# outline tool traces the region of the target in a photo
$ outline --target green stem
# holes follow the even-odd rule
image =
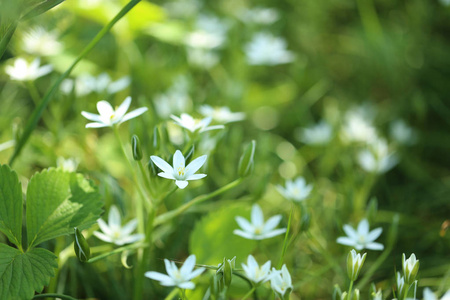
[[[174,296],[178,293],[178,289],[176,287],[175,290],[174,288],[165,299],[165,300],[169,300],[173,299]]]
[[[68,77],[77,64],[89,53],[120,19],[126,15],[130,10],[140,2],[140,0],[132,0],[121,9],[121,10],[94,38],[84,49],[67,70],[61,75],[47,92],[39,104],[35,109],[29,118],[22,135],[17,143],[13,154],[9,161],[9,165],[11,166],[22,150],[36,126],[49,102],[50,102],[54,95],[58,90],[59,86],[64,79]],[[6,38],[3,38],[0,43],[0,57],[5,46],[3,40]]]
[[[0,59],[1,59],[6,50],[9,43],[17,27],[18,23],[19,22],[15,21],[14,22],[10,24],[5,34],[0,41]]]
[[[139,160],[138,163],[139,168],[142,175],[143,180],[146,188],[149,195],[153,195],[153,191],[150,185],[150,179],[148,175],[147,177],[147,172],[146,172],[141,160]]]
[[[33,81],[26,81],[26,85],[32,99],[35,105],[38,105],[41,99],[40,94],[39,96],[39,91],[38,91],[36,86]]]
[[[132,250],[141,248],[146,247],[146,245],[141,243],[136,243],[134,244],[133,244],[121,247],[114,250],[110,252],[99,255],[90,259],[89,259],[88,263],[92,263],[105,258],[109,256],[123,252],[128,250]]]
[[[46,293],[48,294],[43,294],[35,295],[32,299],[49,298],[58,298],[66,300],[77,300],[77,299],[70,296],[65,295],[61,294],[51,293]]]
[[[176,217],[184,212],[192,206],[200,203],[210,199],[227,191],[235,187],[240,184],[243,180],[243,178],[239,178],[217,190],[211,193],[204,195],[199,196],[179,207],[178,208],[161,215],[156,218],[154,222],[154,226],[156,226],[166,222]]]
[[[256,288],[254,285],[251,290],[246,294],[243,296],[242,300],[243,300],[247,299],[255,290]]]
[[[348,300],[351,300],[352,298],[352,290],[354,281],[352,280],[351,279],[350,285],[348,291]]]
[[[290,230],[291,222],[293,211],[294,206],[295,205],[291,204],[291,209],[288,222],[287,228],[284,240],[281,256],[278,265],[278,269],[282,269],[281,268],[283,264],[284,257],[287,249],[288,244],[288,238]]]
[[[180,299],[184,300],[188,300],[187,299],[185,292],[185,289],[180,289],[181,296],[182,298]]]

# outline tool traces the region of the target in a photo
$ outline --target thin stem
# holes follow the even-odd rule
[[[352,298],[352,290],[354,281],[352,280],[351,279],[350,285],[348,291],[348,300],[351,300]]]
[[[278,269],[280,269],[282,267],[285,254],[287,249],[288,244],[288,238],[290,230],[291,223],[294,206],[295,205],[291,204],[291,209],[288,222],[287,228],[284,240],[281,256],[278,265]]]
[[[41,99],[41,96],[39,95],[39,91],[38,91],[36,86],[33,81],[26,81],[26,85],[32,99],[36,106],[37,105],[38,105]]]
[[[246,294],[244,296],[242,299],[243,300],[247,299],[255,290],[256,288],[254,285],[251,290]]]
[[[243,178],[239,178],[217,190],[211,193],[199,196],[179,207],[178,208],[161,215],[156,218],[154,222],[154,226],[156,226],[166,222],[176,217],[184,212],[192,206],[200,203],[210,199],[227,191],[235,187],[240,184],[243,180]]]
[[[165,300],[169,300],[173,299],[174,296],[178,293],[178,289],[176,287],[175,290],[174,288],[165,299]]]
[[[133,244],[121,247],[114,250],[110,252],[99,255],[90,259],[89,259],[88,263],[92,263],[107,257],[112,255],[116,254],[129,250],[137,249],[141,248],[146,247],[146,245],[141,243],[136,243],[134,244]]]
[[[52,293],[46,293],[48,294],[43,294],[35,295],[32,299],[49,298],[58,298],[66,300],[77,300],[77,299],[67,295]]]
[[[184,300],[188,300],[187,299],[185,292],[185,289],[180,289],[181,296],[182,298],[180,299]]]
[[[32,114],[29,118],[22,135],[17,143],[13,154],[9,161],[9,165],[11,166],[22,150],[36,126],[49,102],[50,102],[54,95],[58,90],[59,86],[64,79],[68,77],[77,64],[88,54],[119,20],[123,17],[135,6],[141,1],[139,0],[132,0],[127,4],[126,4],[114,18],[105,26],[102,29],[84,49],[67,70],[61,75],[47,92],[39,104],[34,110]],[[0,55],[1,57],[4,45],[4,37],[0,43]]]
[[[139,168],[142,175],[143,180],[146,188],[149,195],[153,195],[153,191],[150,185],[150,181],[149,177],[148,177],[144,167],[141,160],[139,160],[138,163]]]

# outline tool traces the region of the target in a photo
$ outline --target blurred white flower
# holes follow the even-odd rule
[[[306,144],[315,145],[322,145],[326,144],[331,140],[332,136],[332,129],[331,125],[324,121],[322,121],[317,124],[310,127],[304,128],[301,131],[299,138],[299,140]]]
[[[238,12],[237,16],[242,22],[247,23],[251,23],[267,25],[273,23],[279,19],[279,14],[277,10],[272,8],[258,7],[248,9],[244,9]]]
[[[427,286],[423,291],[423,300],[438,300],[438,298]],[[450,300],[450,290],[446,290],[448,291],[439,299],[442,300]]]
[[[168,118],[172,114],[177,114],[189,110],[192,105],[190,98],[188,94],[188,83],[185,77],[178,77],[174,82],[174,83],[166,93],[155,96],[154,101],[154,106],[159,117],[164,119]]]
[[[182,267],[178,269],[174,262],[164,259],[167,275],[162,273],[151,271],[145,273],[145,276],[151,279],[159,281],[161,285],[166,286],[174,286],[178,287],[182,289],[195,289],[195,284],[191,280],[196,277],[200,275],[206,268],[199,268],[194,271],[196,259],[194,253],[187,258]]]
[[[174,0],[176,1],[164,2],[163,6],[170,16],[175,17],[189,17],[197,14],[199,10],[201,7],[201,3],[197,0]]]
[[[193,48],[210,49],[216,48],[222,46],[226,40],[226,36],[228,29],[228,25],[224,22],[218,18],[212,16],[202,15],[198,17],[195,30],[187,35],[185,39],[185,44],[188,46]]]
[[[419,260],[417,260],[415,254],[411,254],[410,258],[406,259],[406,257],[404,253],[403,252],[402,259],[402,267],[405,280],[408,284],[412,284],[414,282],[418,272],[420,264]]]
[[[163,172],[158,173],[159,176],[165,178],[175,180],[176,185],[181,189],[184,189],[188,184],[188,180],[197,180],[203,178],[207,176],[206,174],[193,174],[201,168],[206,161],[207,155],[201,156],[195,159],[186,166],[185,165],[185,159],[181,151],[177,150],[173,157],[173,167],[161,158],[157,156],[151,156],[151,159]]]
[[[272,272],[270,282],[271,282],[271,286],[276,295],[281,299],[289,299],[289,294],[292,292],[293,288],[291,277],[289,272],[285,264],[284,263],[281,269],[282,270],[277,270],[274,268],[272,268]]]
[[[362,108],[351,110],[345,114],[345,120],[341,132],[341,137],[344,142],[365,142],[370,143],[374,141],[378,136],[375,128],[372,124],[371,112],[367,109],[360,107]]]
[[[241,216],[237,216],[235,219],[242,230],[238,229],[234,230],[233,233],[242,237],[255,240],[260,240],[273,237],[282,234],[286,232],[286,228],[280,229],[275,229],[281,220],[282,216],[280,215],[276,215],[268,219],[267,222],[264,222],[264,218],[262,210],[260,206],[256,204],[253,204],[251,212],[251,222]]]
[[[171,114],[171,118],[175,121],[175,123],[193,133],[200,132],[211,131],[209,130],[223,129],[224,127],[223,125],[207,126],[211,123],[212,119],[211,117],[204,118],[200,120],[199,119],[195,119],[191,116],[189,114],[183,113],[182,113],[180,117],[175,116]]]
[[[440,0],[440,3],[445,6],[450,6],[450,0]]]
[[[57,166],[58,168],[62,168],[65,171],[71,172],[75,172],[78,166],[79,162],[80,161],[76,158],[70,158],[66,159],[63,157],[58,157],[57,160]]]
[[[364,263],[367,253],[364,253],[362,256],[360,253],[356,253],[356,252],[353,248],[349,253],[347,259],[347,273],[351,281],[355,281],[358,277]]]
[[[302,177],[298,177],[294,180],[296,181],[291,180],[287,180],[285,186],[285,187],[278,185],[276,187],[280,194],[284,196],[287,199],[299,202],[305,199],[309,196],[311,192],[313,187],[312,184],[307,185],[305,179]]]
[[[339,237],[336,242],[345,245],[354,247],[358,251],[363,249],[378,250],[382,250],[385,248],[382,244],[374,242],[382,233],[382,228],[380,227],[373,230],[369,232],[369,224],[367,219],[363,219],[358,225],[357,230],[353,229],[350,225],[347,224],[342,227],[347,235],[346,237]]]
[[[395,166],[398,162],[398,156],[392,151],[390,151],[388,145],[386,141],[382,139],[376,139],[369,145],[369,149],[367,149],[360,151],[357,157],[357,160],[359,164],[365,171],[370,172],[378,173],[378,174],[387,172]]]
[[[242,263],[242,269],[244,270],[245,274],[248,279],[256,284],[263,283],[269,280],[270,280],[270,274],[271,260],[267,261],[264,265],[260,267],[253,256],[249,254],[247,261],[247,265],[246,265]]]
[[[245,113],[239,112],[234,113],[227,107],[214,107],[214,108],[208,105],[202,105],[199,109],[200,114],[201,114],[206,117],[211,117],[211,118],[219,123],[225,124],[227,123],[240,121],[244,119],[245,119]]]
[[[220,60],[220,58],[218,54],[214,51],[206,49],[194,48],[188,47],[187,51],[187,55],[188,61],[192,66],[197,67],[203,69],[209,69],[216,65]]]
[[[28,53],[37,55],[42,56],[48,56],[55,55],[61,52],[62,48],[62,44],[58,40],[57,34],[54,32],[50,32],[46,31],[43,27],[35,27],[28,32],[24,34],[22,41],[22,49]]]
[[[292,52],[287,50],[287,45],[285,40],[279,37],[276,37],[268,33],[261,32],[254,35],[252,39],[245,47],[245,52],[247,60],[250,65],[275,65],[288,63],[292,62],[295,58],[295,56]]]
[[[402,120],[394,120],[390,125],[390,134],[392,138],[392,139],[401,144],[407,145],[411,145],[417,142],[417,135],[415,131]]]
[[[405,284],[405,280],[403,276],[401,276],[400,272],[397,272],[396,282],[397,286],[397,294],[399,295],[403,295],[404,293]]]
[[[5,70],[12,80],[25,81],[31,81],[43,76],[51,72],[53,68],[49,65],[40,66],[40,59],[38,58],[34,59],[30,64],[23,58],[17,58],[14,62],[14,66],[6,66]]]
[[[94,234],[97,238],[109,243],[113,243],[119,246],[130,243],[133,243],[143,239],[145,235],[141,234],[130,234],[135,230],[137,226],[137,219],[133,219],[126,224],[122,228],[121,221],[121,217],[119,211],[116,206],[112,205],[110,209],[108,217],[108,224],[101,219],[98,220],[98,224],[102,232],[95,231]]]
[[[131,119],[136,117],[142,114],[147,111],[147,107],[142,107],[132,111],[126,114],[131,102],[131,97],[127,97],[124,101],[119,107],[114,110],[112,106],[108,102],[104,100],[97,102],[97,109],[100,115],[93,114],[88,112],[82,111],[82,115],[89,120],[94,121],[94,123],[88,123],[85,128],[92,128],[111,127],[116,124],[120,124]]]
[[[101,93],[105,92],[109,94],[113,94],[122,90],[128,87],[132,80],[127,76],[122,77],[115,81],[112,81],[110,77],[107,73],[102,73],[96,77],[89,75],[82,75],[76,78],[75,80],[71,79],[66,79],[62,82],[61,87],[61,91],[66,94],[70,94],[75,86],[75,94],[78,96],[82,96],[87,95],[93,92]]]

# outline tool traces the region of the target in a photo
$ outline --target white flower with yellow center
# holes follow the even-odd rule
[[[191,162],[185,167],[185,159],[181,151],[177,150],[173,157],[173,167],[161,158],[157,156],[151,156],[151,159],[163,172],[158,173],[159,176],[165,178],[175,180],[176,185],[181,189],[184,189],[188,184],[188,180],[197,180],[203,178],[207,176],[206,174],[193,174],[201,168],[206,161],[207,155],[200,156]]]
[[[23,81],[31,81],[48,74],[53,70],[52,66],[48,65],[40,66],[40,59],[38,58],[34,59],[30,64],[23,58],[17,58],[14,62],[14,66],[6,66],[5,71],[10,77],[12,80]]]
[[[131,97],[127,97],[124,101],[118,108],[114,109],[108,102],[104,100],[97,102],[97,108],[99,115],[83,111],[82,115],[89,120],[94,121],[93,123],[88,123],[85,128],[92,128],[111,127],[116,124],[120,124],[131,119],[136,117],[142,114],[147,111],[147,107],[142,107],[132,111],[130,113],[126,114],[131,102]]]
[[[164,259],[167,275],[162,273],[151,271],[145,273],[145,276],[151,279],[159,281],[161,285],[166,286],[176,286],[182,289],[195,289],[195,284],[191,280],[196,277],[200,275],[206,268],[199,268],[194,271],[196,259],[195,255],[190,255],[186,260],[183,265],[179,270],[174,262]]]
[[[210,117],[216,121],[223,124],[231,122],[236,122],[245,119],[245,113],[239,112],[234,113],[227,107],[212,107],[208,105],[204,105],[200,106],[199,111],[202,115],[206,117]]]
[[[235,219],[242,230],[238,229],[234,230],[233,233],[242,237],[255,240],[260,240],[273,237],[282,234],[286,232],[286,228],[280,229],[275,229],[281,220],[282,216],[280,215],[276,215],[268,219],[267,222],[264,222],[264,218],[262,210],[260,206],[255,203],[252,208],[251,215],[251,222],[241,216],[237,216]]]
[[[263,283],[269,280],[270,280],[270,274],[271,260],[267,261],[264,265],[260,267],[253,256],[249,254],[247,261],[247,265],[243,264],[242,265],[243,271],[244,269],[245,274],[248,279],[256,284]]]
[[[203,132],[218,129],[223,129],[224,127],[223,125],[207,126],[211,123],[212,119],[213,118],[209,117],[201,119],[196,119],[189,115],[190,114],[182,113],[180,117],[175,116],[171,114],[171,118],[175,121],[175,123],[193,133],[199,132]]]
[[[347,224],[342,227],[347,235],[346,237],[340,237],[337,239],[337,243],[354,247],[357,250],[367,249],[374,250],[382,250],[385,248],[382,244],[374,242],[382,233],[382,228],[380,227],[373,230],[369,232],[369,224],[367,219],[363,219],[358,225],[357,230],[356,230]]]
[[[274,268],[272,268],[271,277],[271,286],[276,295],[281,299],[287,299],[289,298],[289,294],[291,293],[293,289],[291,277],[286,265],[283,265],[281,271],[277,270]]]
[[[286,181],[286,186],[284,187],[280,186],[282,185],[277,185],[277,187],[276,187],[280,194],[281,194],[287,199],[299,202],[305,199],[309,196],[311,192],[313,187],[311,184],[307,185],[305,179],[302,177],[297,177],[294,181],[290,180]]]
[[[111,206],[108,217],[108,224],[101,219],[98,220],[98,224],[102,232],[95,231],[94,234],[97,238],[109,243],[113,243],[119,246],[130,243],[136,242],[144,238],[144,234],[130,234],[135,230],[137,226],[137,219],[133,219],[126,224],[125,226],[121,227],[121,217],[119,211],[116,206]]]

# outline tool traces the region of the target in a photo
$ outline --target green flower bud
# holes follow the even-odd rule
[[[349,252],[347,259],[347,273],[351,281],[355,281],[357,279],[365,260],[367,253],[364,253],[363,256],[362,256],[353,249]]]
[[[254,167],[254,157],[256,145],[256,141],[252,139],[252,141],[245,149],[240,159],[238,167],[238,173],[240,177],[245,177],[251,174],[252,171]]]
[[[159,149],[161,139],[159,131],[157,126],[155,126],[153,130],[153,133],[151,141],[151,147],[152,152],[157,152]]]
[[[341,294],[341,298],[339,299],[344,300],[349,300],[348,293],[346,292],[344,292]]]
[[[353,298],[351,299],[356,300],[360,300],[360,293],[359,289],[355,289],[353,293]]]
[[[140,141],[137,135],[133,135],[131,140],[132,150],[134,160],[139,161],[142,159],[142,152],[141,148]]]
[[[402,265],[403,273],[405,278],[405,282],[409,285],[410,285],[415,281],[419,268],[419,264],[420,266],[419,260],[417,260],[415,254],[411,254],[410,258],[406,259],[406,257],[404,253],[403,252],[402,259]]]
[[[333,287],[332,300],[340,300],[342,296],[342,292],[339,286],[340,285],[335,284],[334,289]]]
[[[86,262],[89,260],[90,256],[90,249],[89,245],[82,234],[76,226],[74,229],[75,233],[74,248],[76,255],[81,262]]]
[[[185,158],[185,165],[188,165],[192,159],[194,154],[195,148],[195,147],[193,144],[183,155]]]
[[[223,274],[222,280],[223,282],[223,286],[229,288],[231,284],[232,278],[232,273],[235,268],[235,264],[236,256],[231,259],[232,260],[224,258],[222,263],[220,264],[218,269],[215,274]]]
[[[405,281],[404,277],[401,276],[400,272],[397,272],[397,276],[396,280],[397,286],[397,298],[402,299],[403,296],[405,291]]]

